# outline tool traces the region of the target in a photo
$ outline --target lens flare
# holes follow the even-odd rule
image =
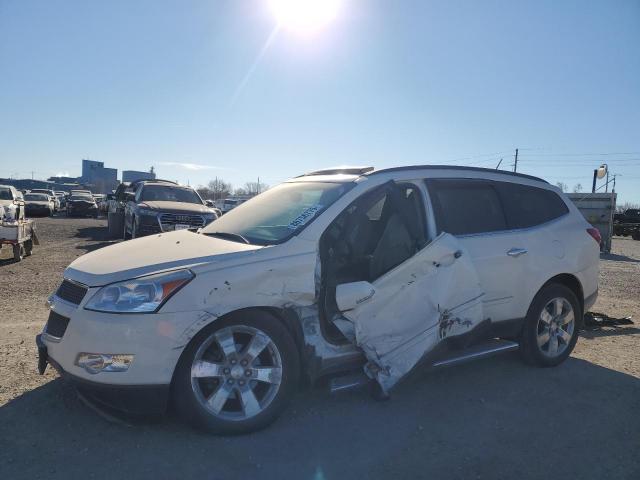
[[[312,33],[324,27],[333,21],[339,14],[341,7],[341,0],[269,0],[269,5],[280,27],[300,33]]]

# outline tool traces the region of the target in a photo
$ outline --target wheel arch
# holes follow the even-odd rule
[[[255,311],[269,314],[279,321],[291,335],[294,341],[298,355],[298,359],[300,363],[300,380],[303,381],[307,378],[306,371],[307,371],[304,352],[304,337],[301,324],[298,314],[292,309],[268,306],[250,306],[229,311],[224,314],[201,326],[199,330],[193,334],[189,340],[183,347],[180,355],[174,367],[171,382],[171,386],[174,383],[176,372],[189,346],[200,335],[202,331],[219,321],[233,315],[248,311]]]
[[[582,316],[584,316],[584,293],[582,285],[579,279],[575,275],[567,273],[563,273],[554,276],[549,279],[540,287],[536,293],[536,296],[545,287],[552,284],[559,284],[567,287],[576,295],[581,309]],[[582,317],[580,320],[580,327],[582,323]]]

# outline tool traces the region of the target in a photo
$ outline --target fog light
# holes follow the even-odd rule
[[[94,374],[101,372],[122,372],[127,371],[135,355],[125,354],[107,354],[85,353],[79,353],[75,364],[84,369],[89,373]]]

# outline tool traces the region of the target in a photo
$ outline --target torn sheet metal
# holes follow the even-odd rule
[[[446,337],[466,333],[483,320],[482,292],[477,274],[470,257],[453,236],[443,233],[416,255],[372,283],[376,293],[369,299],[342,315],[354,323],[357,346],[362,348],[369,361],[365,369],[367,374],[378,381],[386,393],[417,364],[420,359]]]

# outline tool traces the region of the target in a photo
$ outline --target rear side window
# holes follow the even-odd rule
[[[549,221],[559,217],[569,212],[569,210],[565,203],[559,195],[553,191],[524,185],[505,182],[495,182],[496,187],[500,194],[504,208],[508,226],[512,229],[532,227]]]
[[[459,179],[435,179],[426,181],[433,206],[439,231],[443,231],[455,235],[460,235],[499,231],[508,229],[505,216],[497,190],[493,187],[493,182]]]

